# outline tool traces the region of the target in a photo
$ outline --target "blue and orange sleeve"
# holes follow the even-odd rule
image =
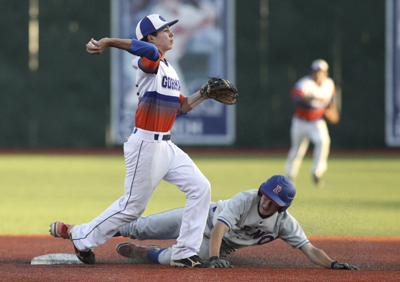
[[[147,73],[153,73],[158,68],[162,55],[160,51],[160,55],[158,59],[159,60],[153,61],[145,57],[141,57],[141,58],[139,61],[139,65],[140,69]]]
[[[293,88],[291,92],[291,96],[296,104],[297,103],[298,103],[301,98],[302,96],[303,98],[304,94],[300,89],[294,88]]]
[[[156,46],[150,43],[133,39],[132,40],[132,41],[130,49],[126,51],[132,54],[137,56],[144,57],[152,61],[157,61],[159,58],[159,52]]]
[[[157,48],[156,46],[150,43],[133,39],[132,40],[131,47],[127,51],[132,54],[138,56],[142,57],[141,58],[139,62],[139,66],[143,71],[147,73],[151,73],[155,71],[158,67],[162,54]]]

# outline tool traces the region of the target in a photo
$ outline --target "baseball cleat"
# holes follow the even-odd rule
[[[51,235],[57,238],[70,239],[73,244],[75,251],[76,256],[77,256],[80,261],[86,264],[94,264],[95,262],[95,255],[92,250],[86,251],[81,251],[76,248],[72,240],[72,238],[70,234],[70,230],[76,225],[70,225],[59,221],[54,221],[56,222],[51,223],[49,231]]]
[[[76,225],[71,225],[68,229],[68,234],[74,247],[75,253],[79,260],[85,264],[94,264],[95,262],[95,255],[93,251],[91,250],[86,251],[82,251],[76,248],[75,243],[74,245],[73,239],[71,235],[71,229]]]
[[[51,235],[57,238],[60,237],[64,239],[70,239],[70,236],[68,230],[68,228],[69,230],[71,225],[67,224],[64,223],[59,221],[56,221],[50,224],[50,229],[49,231]]]
[[[321,178],[321,177],[316,176],[318,175],[313,174],[313,180],[316,186],[318,187],[322,187],[324,186],[324,182]]]
[[[131,242],[122,242],[117,245],[116,248],[117,253],[121,255],[122,256],[133,259],[138,258],[143,258],[147,259],[147,252],[151,250],[160,250],[160,247],[153,245],[147,246],[143,246],[137,245]]]
[[[171,261],[170,265],[176,267],[196,268],[214,268],[214,267],[211,263],[207,261],[203,261],[198,255],[191,256],[191,257],[179,260],[171,260]]]
[[[93,251],[92,250],[86,251],[81,251],[76,248],[74,244],[75,253],[79,260],[85,264],[94,264],[95,262],[95,255]],[[73,244],[73,241],[72,242]]]

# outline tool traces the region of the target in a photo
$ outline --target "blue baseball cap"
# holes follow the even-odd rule
[[[146,36],[167,26],[171,26],[179,21],[177,20],[173,20],[175,21],[168,22],[161,16],[157,14],[153,14],[143,18],[137,25],[136,30],[136,36],[138,40],[140,40]]]

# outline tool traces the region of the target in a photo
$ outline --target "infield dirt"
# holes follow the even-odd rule
[[[53,253],[73,253],[73,248],[70,241],[52,237],[48,235],[1,235],[0,240],[0,281],[148,281],[251,281],[255,280],[262,281],[399,281],[400,273],[400,237],[309,237],[310,241],[317,247],[325,251],[332,259],[352,264],[361,267],[362,271],[351,271],[324,269],[313,264],[298,250],[294,250],[283,241],[279,240],[260,246],[250,247],[242,249],[227,258],[235,267],[231,269],[181,269],[139,261],[134,262],[118,255],[115,250],[116,244],[130,239],[126,238],[114,238],[102,246],[95,248],[97,263],[93,265],[30,265],[32,258],[42,255]],[[134,240],[136,244],[147,245],[156,244],[162,247],[168,247],[174,244],[174,240],[155,241],[151,240],[143,241]]]

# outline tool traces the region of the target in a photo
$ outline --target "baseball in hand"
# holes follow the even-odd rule
[[[88,43],[88,47],[92,48],[96,46],[90,41]]]

